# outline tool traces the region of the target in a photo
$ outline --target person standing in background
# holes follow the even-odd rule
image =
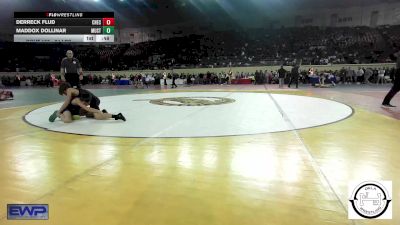
[[[62,82],[63,81],[64,81],[68,82],[71,86],[72,87],[80,88],[81,85],[80,82],[83,78],[83,74],[81,64],[80,66],[79,60],[73,57],[73,53],[71,49],[66,52],[66,57],[62,59],[61,64],[61,70],[60,68]]]
[[[171,88],[177,88],[178,87],[175,82],[176,80],[177,75],[173,73],[172,74],[172,84]]]
[[[279,78],[278,76],[279,82],[279,88],[283,88],[285,76],[286,76],[286,71],[283,67],[282,65],[281,67],[278,71],[278,74]]]
[[[167,86],[167,73],[164,67],[164,71],[162,75],[163,75],[164,85],[166,88]]]
[[[364,83],[366,84],[370,84],[369,78],[370,80],[370,78],[373,74],[373,72],[371,68],[367,68],[365,71],[364,76]]]
[[[357,74],[356,81],[358,85],[360,83],[363,82],[363,78],[365,73],[363,69],[364,68],[359,67],[357,71]]]
[[[354,71],[349,67],[348,68],[346,71],[346,83],[348,83],[349,81],[350,85],[353,81],[353,75]]]
[[[290,85],[292,84],[293,81],[296,85],[296,88],[298,88],[299,78],[299,67],[300,66],[296,65],[292,68],[291,73],[291,78],[289,83],[288,86],[290,89]]]
[[[232,81],[233,74],[231,70],[229,70],[227,78],[227,84],[230,85]]]
[[[384,82],[385,84],[385,77],[384,79],[385,74],[385,70],[383,68],[379,68],[378,71],[378,76],[377,83],[375,84],[379,84],[380,81],[382,85]]]

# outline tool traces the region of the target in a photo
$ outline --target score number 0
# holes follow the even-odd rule
[[[103,21],[102,22],[103,26],[114,26],[115,22],[114,18],[103,18]]]

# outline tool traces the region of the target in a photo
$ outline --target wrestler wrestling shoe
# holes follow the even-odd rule
[[[54,111],[52,115],[49,117],[49,122],[54,122],[57,117],[57,112],[59,111],[55,110],[57,111]]]
[[[121,120],[126,121],[125,117],[120,113],[116,115],[115,115],[114,119],[115,117],[115,120]]]

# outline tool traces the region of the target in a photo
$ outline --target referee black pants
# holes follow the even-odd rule
[[[72,87],[80,88],[81,86],[79,78],[79,75],[76,73],[66,73],[65,76],[66,82],[68,82],[71,86]]]
[[[382,103],[384,105],[390,104],[391,99],[400,91],[400,80],[399,78],[400,76],[397,76],[395,80],[394,84],[390,91],[388,92],[384,99]]]

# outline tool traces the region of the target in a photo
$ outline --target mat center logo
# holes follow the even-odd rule
[[[169,98],[164,98],[152,100],[150,100],[150,103],[159,105],[170,106],[201,106],[216,105],[227,104],[235,102],[235,100],[230,98],[218,97],[173,97]]]
[[[359,184],[354,188],[352,188],[356,185],[349,185],[349,193],[351,188],[352,190],[349,201],[350,201],[349,208],[349,219],[364,219],[362,218],[371,219],[391,219],[392,215],[391,210],[391,197],[390,199],[391,191],[391,181],[382,181],[378,182],[372,181],[367,182],[363,182]]]

